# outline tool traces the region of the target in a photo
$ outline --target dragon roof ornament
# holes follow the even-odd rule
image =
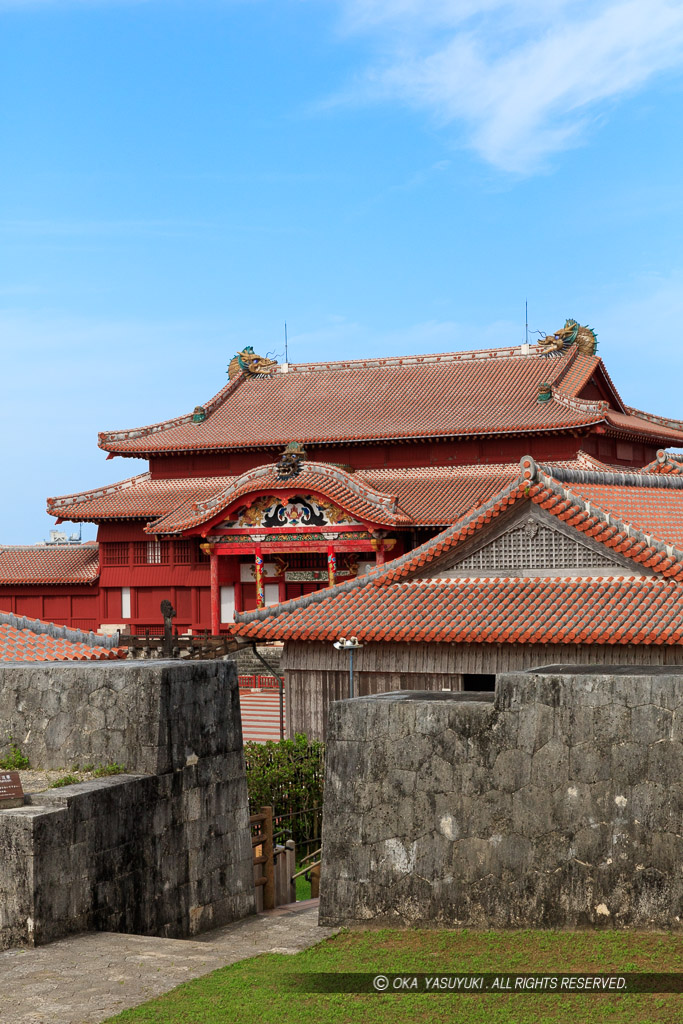
[[[228,370],[228,376],[231,381],[242,373],[249,377],[255,377],[270,374],[277,365],[277,361],[255,354],[252,346],[248,346],[236,354],[230,362]]]
[[[277,464],[276,473],[276,479],[283,481],[292,479],[299,475],[306,457],[304,447],[300,442],[292,441],[286,447]]]
[[[554,333],[539,339],[538,343],[543,350],[543,355],[552,355],[564,353],[574,344],[582,355],[595,356],[597,349],[597,333],[587,326],[583,326],[573,319],[567,319],[563,327]]]

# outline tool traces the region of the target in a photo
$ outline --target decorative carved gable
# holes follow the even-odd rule
[[[357,525],[353,517],[331,503],[307,495],[284,499],[274,496],[258,497],[250,506],[240,509],[235,519],[226,521],[221,525],[221,529],[244,528],[256,526],[270,528],[308,526],[324,526],[340,524],[349,525]]]
[[[571,531],[557,530],[539,521],[534,516],[527,516],[491,541],[468,553],[441,575],[492,575],[511,576],[522,575],[526,572],[550,570],[564,571],[571,570],[609,569],[624,574],[624,565],[601,550],[597,544],[584,543]],[[642,570],[633,566],[632,570],[640,574]]]

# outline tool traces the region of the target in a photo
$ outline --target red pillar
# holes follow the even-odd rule
[[[384,539],[380,539],[376,544],[376,565],[383,565],[385,561],[385,552]]]
[[[328,575],[328,587],[334,587],[336,582],[336,557],[334,545],[330,544],[327,551]]]
[[[210,572],[211,594],[211,631],[212,635],[218,635],[220,631],[220,592],[218,580],[218,554],[212,546],[210,553]]]
[[[263,575],[263,569],[264,561],[260,544],[255,544],[255,569],[256,591],[256,602],[257,608],[263,608],[265,605],[265,599]]]

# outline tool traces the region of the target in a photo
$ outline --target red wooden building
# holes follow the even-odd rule
[[[60,521],[97,523],[99,546],[0,549],[0,609],[84,628],[129,627],[133,633],[160,628],[159,604],[164,597],[173,601],[179,631],[226,631],[238,612],[304,595],[364,572],[366,568],[413,549],[510,484],[519,474],[519,459],[527,453],[543,463],[598,470],[601,465],[640,467],[654,459],[657,448],[683,446],[683,423],[631,409],[622,400],[599,357],[570,342],[551,355],[545,344],[422,356],[341,362],[277,365],[246,350],[231,362],[229,382],[215,397],[189,414],[146,427],[101,433],[98,444],[110,457],[148,459],[149,472],[98,489],[48,499],[48,511]]]

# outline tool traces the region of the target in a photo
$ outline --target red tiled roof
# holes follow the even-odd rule
[[[643,472],[667,475],[669,474],[678,475],[683,475],[683,456],[670,453],[663,450],[659,450],[656,455],[656,459],[645,467]]]
[[[99,435],[99,446],[112,453],[128,455],[283,446],[293,439],[306,443],[330,444],[373,439],[469,436],[564,430],[604,422],[607,403],[582,400],[575,405],[558,400],[561,394],[575,399],[573,377],[566,393],[560,379],[579,357],[576,348],[557,358],[546,358],[536,346],[524,355],[518,347],[469,352],[333,363],[297,364],[275,368],[272,374],[249,379],[240,374],[205,406],[208,415],[202,423],[193,423],[191,414],[139,429],[104,432]],[[558,384],[551,401],[538,403],[538,384]],[[582,366],[577,379],[586,376]]]
[[[480,505],[519,477],[519,463],[503,464],[417,467],[411,468],[389,468],[357,471],[355,475],[363,478],[379,490],[397,494],[399,507],[417,525],[440,525],[451,524],[475,507]],[[612,468],[579,451],[577,459],[552,464],[569,468],[598,470],[611,473]]]
[[[0,585],[19,584],[91,584],[97,580],[99,573],[99,551],[96,543],[83,545],[17,546],[0,548]]]
[[[108,647],[87,634],[46,623],[37,620],[33,621],[0,612],[0,662],[13,661],[59,661],[108,660],[127,657],[127,648]]]
[[[607,549],[632,560],[634,575],[641,566],[657,574],[628,582],[628,591],[592,591],[605,600],[619,627],[627,621],[628,629],[609,633],[607,619],[587,642],[678,642],[676,630],[664,634],[657,631],[673,622],[667,610],[683,597],[683,545],[677,547],[683,504],[683,479],[624,472],[603,473],[585,469],[538,466],[531,457],[523,458],[518,478],[482,505],[420,547],[361,578],[279,605],[235,616],[239,635],[269,639],[325,639],[326,617],[331,617],[332,631],[343,630],[333,609],[341,598],[341,608],[354,608],[354,602],[373,601],[375,622],[383,601],[395,601],[389,592],[420,577],[434,575],[453,558],[454,549],[519,501],[531,501]],[[572,639],[556,639],[577,631],[579,624],[570,607],[581,586],[591,586],[591,580],[575,580],[573,592],[565,579],[553,582],[559,605],[548,607],[544,642],[576,642]],[[642,611],[647,625],[649,611],[659,614],[657,601],[646,603],[654,595],[676,593],[671,606],[664,599],[662,623],[646,626],[654,641],[643,640],[633,624]],[[648,512],[653,522],[661,502],[669,514],[659,519],[657,537],[622,518],[623,511],[636,511],[641,520]],[[540,633],[528,633],[536,620],[527,621],[525,606],[519,605],[515,639],[541,643]],[[471,628],[479,631],[489,610],[475,603],[465,604]],[[425,615],[436,621],[445,614],[436,600],[431,598],[415,628],[422,632]],[[356,621],[347,627],[362,640],[366,610],[358,604]],[[517,600],[521,592],[511,585],[530,586],[530,581],[509,579],[505,593]],[[577,492],[599,487],[604,507]],[[665,591],[648,589],[658,578],[678,585]],[[489,590],[480,592],[503,600],[503,593]],[[631,612],[626,598],[640,594]],[[556,633],[555,623],[566,624],[567,629]],[[450,639],[461,639],[465,634],[457,631]],[[434,587],[444,587],[443,581],[430,581]],[[488,639],[506,639],[498,633]],[[433,591],[441,601],[443,591]],[[417,592],[429,597],[427,589]],[[451,591],[452,598],[463,592]],[[612,513],[609,505],[621,511]],[[550,595],[541,589],[534,593]]]
[[[360,470],[350,473],[330,464],[310,462],[304,474],[287,483],[276,481],[274,463],[259,467],[239,477],[153,479],[146,473],[115,484],[74,495],[48,499],[48,512],[65,520],[94,521],[109,519],[143,519],[149,522],[148,532],[171,534],[192,528],[211,520],[237,498],[254,490],[291,490],[306,483],[309,489],[315,490],[314,484],[333,501],[362,518],[387,525],[439,525],[452,523],[475,505],[484,501],[518,476],[519,464],[468,465]],[[577,459],[556,463],[566,467],[599,469],[609,472],[611,468],[580,451]],[[319,467],[316,478],[312,476],[314,465]]]
[[[651,577],[415,580],[386,587],[370,584],[305,607],[294,607],[296,600],[280,606],[279,616],[238,625],[239,636],[309,641],[335,641],[341,636],[356,635],[361,642],[536,643],[575,644],[680,644],[683,640],[683,585]]]
[[[258,491],[291,493],[293,487],[304,494],[323,494],[354,517],[388,526],[408,525],[411,521],[409,517],[397,510],[396,494],[381,493],[368,485],[362,477],[326,463],[307,461],[293,480],[287,481],[277,480],[277,463],[257,467],[230,481],[228,486],[214,494],[211,498],[184,504],[169,515],[157,520],[146,528],[148,532],[166,534],[180,532],[212,520],[248,494]]]
[[[114,484],[71,495],[47,498],[47,512],[63,520],[76,521],[97,521],[101,519],[150,519],[165,515],[185,502],[207,500],[229,484],[235,478],[227,476],[201,478],[193,477],[174,479],[152,479],[149,473],[144,473]]]
[[[598,356],[590,356],[581,354],[578,350],[574,350],[576,355],[572,362],[567,359],[564,371],[557,383],[566,394],[576,397],[600,366],[602,362]]]
[[[607,513],[613,513],[637,529],[668,541],[683,550],[683,497],[680,491],[655,491],[637,487],[619,487],[602,484],[591,484],[573,483],[569,486],[572,492]]]
[[[635,410],[629,409],[626,414],[610,410],[606,414],[606,422],[615,429],[631,435],[635,434],[654,439],[661,439],[669,443],[681,443],[683,436],[683,425],[680,421],[668,420]]]

